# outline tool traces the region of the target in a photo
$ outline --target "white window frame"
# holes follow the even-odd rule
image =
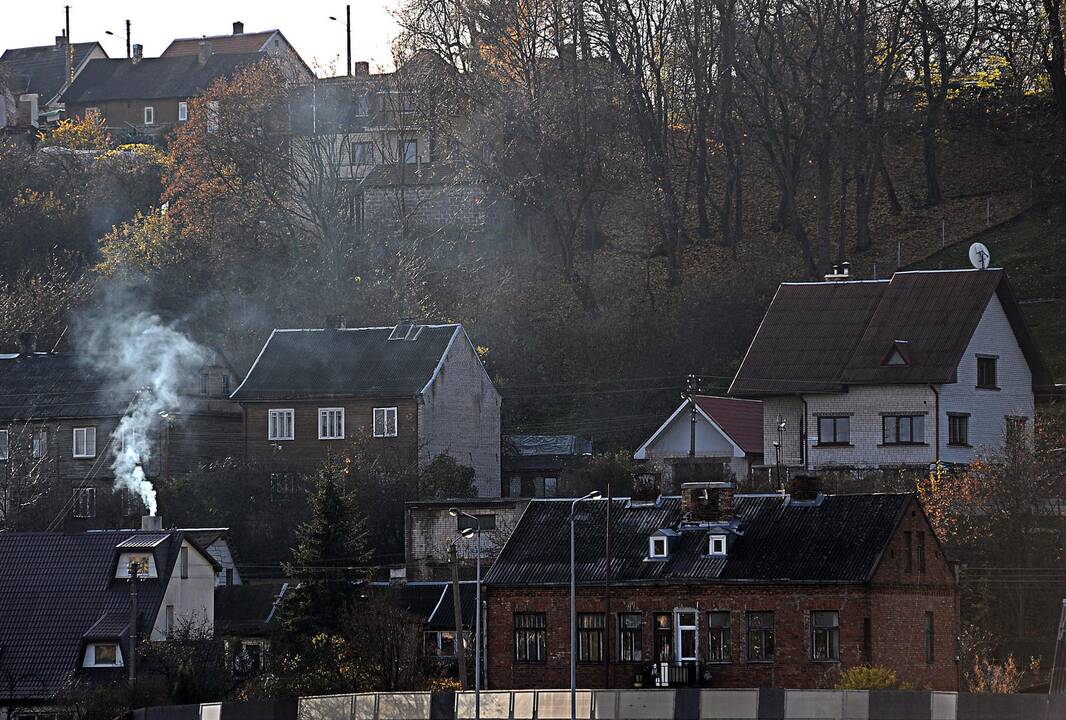
[[[107,642],[91,643],[86,646],[85,655],[83,661],[83,667],[89,668],[108,667],[123,667],[124,661],[122,652],[121,643],[117,642]],[[96,663],[96,648],[99,646],[113,646],[115,649],[115,663]]]
[[[187,121],[188,117],[188,101],[178,101],[178,121],[183,122]]]
[[[10,449],[9,445],[10,439],[10,435],[9,431],[5,429],[6,430],[0,430],[0,461],[7,461],[10,457]]]
[[[373,410],[373,436],[379,438],[398,436],[398,416],[397,407],[375,407]],[[391,433],[389,426],[389,417],[391,413],[392,422]],[[379,424],[379,412],[381,421]]]
[[[38,428],[32,432],[31,439],[31,454],[33,459],[43,459],[48,457],[48,441],[49,432],[47,428]]]
[[[728,544],[726,535],[715,534],[708,537],[708,555],[715,556],[726,556]]]
[[[318,409],[318,438],[321,440],[343,440],[345,436],[345,412],[343,407],[324,407]],[[331,422],[330,417],[332,414],[336,419]],[[336,424],[336,427],[329,427]],[[332,429],[332,434],[328,431]]]
[[[295,412],[294,408],[274,408],[268,410],[268,440],[273,441],[293,441],[295,438]],[[288,429],[288,433],[280,432],[275,432],[279,425],[274,419],[279,419],[284,418],[288,418],[288,427],[280,430]]]
[[[154,125],[154,106],[144,106],[144,125],[149,126]]]
[[[649,538],[649,559],[662,559],[667,558],[669,554],[668,543],[668,539],[664,536],[653,536]],[[662,549],[661,553],[657,551],[656,546],[660,544]]]
[[[73,442],[72,453],[74,458],[78,459],[95,458],[97,454],[96,441],[96,426],[73,427]],[[82,452],[79,454],[79,433],[81,436],[81,442]]]
[[[73,506],[71,510],[73,517],[78,518],[95,518],[96,487],[89,487],[81,487],[73,489],[74,497]],[[83,503],[82,497],[87,497],[92,499]],[[86,509],[82,509],[83,505],[87,505]]]
[[[675,608],[674,613],[674,626],[675,660],[679,662],[694,661],[698,660],[699,656],[699,610],[692,608]],[[682,644],[681,640],[683,631],[690,631],[693,635],[694,654],[691,656],[682,656]],[[682,626],[680,621],[683,614],[691,614],[694,619],[693,624]]]

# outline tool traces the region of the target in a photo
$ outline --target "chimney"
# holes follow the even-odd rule
[[[633,485],[632,494],[630,500],[630,504],[656,504],[660,498],[661,492],[661,473],[650,472],[646,472],[636,476],[633,480]]]
[[[199,44],[198,59],[200,64],[205,64],[212,54],[212,48],[210,40],[204,35]]]
[[[734,506],[735,484],[727,482],[695,482],[682,484],[682,503],[683,509],[692,522],[730,522],[734,517]]]
[[[847,261],[843,261],[840,266],[842,275],[845,277],[850,277],[850,263]]]
[[[346,317],[342,314],[338,314],[334,315],[327,315],[325,319],[325,327],[328,329],[346,329]]]
[[[390,576],[389,578],[390,586],[405,586],[407,583],[407,574],[406,567],[401,567],[399,568],[390,568]]]
[[[141,530],[146,531],[162,531],[162,517],[160,516],[146,515],[141,517]]]
[[[32,356],[36,349],[36,334],[32,332],[21,332],[18,336],[20,351],[21,356]]]
[[[356,61],[354,64],[354,68],[353,73],[357,76],[362,76],[364,77],[369,75],[369,61]]]
[[[824,276],[824,279],[829,282],[845,281],[849,279],[850,269],[850,263],[846,262],[838,265],[834,264],[832,267],[831,273]]]
[[[55,36],[55,44],[57,48],[61,48],[66,45],[67,40],[65,35],[60,35]]]
[[[143,59],[143,45],[139,44],[132,44],[132,62],[135,64],[139,62]]]
[[[232,26],[233,30],[232,35],[239,35],[243,34],[244,30],[244,26],[243,22],[239,21],[234,21]]]
[[[806,501],[816,500],[822,489],[822,484],[819,477],[811,475],[796,475],[789,481],[789,495],[793,500]]]

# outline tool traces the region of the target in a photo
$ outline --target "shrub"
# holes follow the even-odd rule
[[[895,671],[881,666],[857,666],[848,669],[843,673],[841,679],[835,688],[841,690],[913,690],[913,685],[900,681]]]

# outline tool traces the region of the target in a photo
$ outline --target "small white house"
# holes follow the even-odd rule
[[[674,465],[693,457],[703,464],[718,464],[740,478],[747,477],[753,466],[762,464],[764,455],[763,442],[763,405],[761,401],[710,396],[694,396],[696,411],[695,435],[693,444],[691,402],[686,398],[670,416],[634,453],[634,459],[649,461],[660,469],[667,479],[672,479]]]
[[[784,464],[794,468],[927,468],[937,463],[969,463],[980,454],[999,450],[1010,427],[1032,432],[1035,391],[1053,384],[1002,269],[898,272],[887,280],[855,280],[835,275],[825,282],[781,284],[730,387],[730,395],[763,399],[764,451],[771,459],[778,442]]]

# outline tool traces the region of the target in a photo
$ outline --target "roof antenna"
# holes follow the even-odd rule
[[[68,330],[69,325],[65,325],[59,337],[50,352],[50,354],[55,354],[57,351],[59,346]]]

